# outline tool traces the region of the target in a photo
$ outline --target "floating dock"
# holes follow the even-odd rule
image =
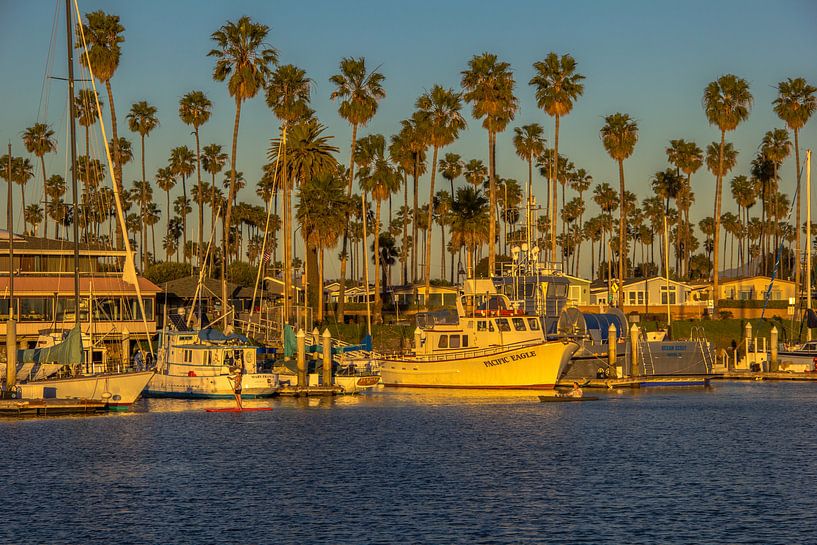
[[[813,372],[736,372],[728,372],[718,376],[717,378],[724,380],[768,381],[786,381],[809,382],[817,382],[817,373]]]
[[[0,416],[26,417],[55,416],[91,414],[107,411],[107,404],[103,401],[74,399],[2,399],[0,403]]]
[[[307,387],[289,386],[284,386],[279,389],[277,393],[279,396],[294,397],[305,397],[328,396],[340,395],[344,393],[343,388],[337,385],[331,386],[311,386]]]
[[[564,388],[572,387],[574,381],[579,382],[582,388],[601,388],[605,389],[626,388],[671,387],[704,387],[709,386],[710,380],[721,377],[714,375],[670,375],[666,376],[643,376],[616,378],[597,378],[585,379],[584,381],[572,379],[562,379],[557,383],[557,387]]]

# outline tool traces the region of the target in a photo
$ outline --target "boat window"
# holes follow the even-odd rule
[[[463,335],[462,338],[462,347],[467,347],[469,346],[468,335]]]
[[[524,318],[513,318],[512,320],[514,328],[517,331],[524,331],[526,330]]]
[[[191,363],[192,361],[192,350],[185,350],[184,353],[184,363]]]
[[[440,348],[448,348],[448,336],[446,335],[441,335],[439,339],[438,346]]]
[[[500,318],[496,320],[497,327],[499,331],[506,332],[511,330],[510,325],[507,319],[505,318]]]
[[[537,318],[528,318],[528,323],[530,330],[535,331],[539,330],[540,329],[539,324],[539,322]]]
[[[452,348],[460,348],[460,336],[458,335],[451,335],[450,338],[450,343],[449,347]]]
[[[488,322],[484,320],[478,320],[477,323],[477,330],[480,331],[486,331],[488,328]]]

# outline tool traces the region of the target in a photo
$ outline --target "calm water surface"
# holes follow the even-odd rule
[[[251,403],[275,408],[272,412],[209,414],[201,409],[230,403],[140,400],[132,414],[40,420],[0,420],[0,543],[600,543],[731,543],[784,544],[817,542],[817,385],[776,383],[716,383],[711,389],[602,392],[600,402],[543,405],[529,394],[437,393],[386,389],[362,396],[334,399],[280,399]]]

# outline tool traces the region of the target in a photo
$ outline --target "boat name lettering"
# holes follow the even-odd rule
[[[507,363],[511,361],[516,361],[529,358],[535,356],[535,351],[531,350],[526,352],[521,353],[494,359],[488,360],[484,360],[483,363],[486,367],[491,367],[501,365]]]

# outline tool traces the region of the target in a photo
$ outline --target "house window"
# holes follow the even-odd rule
[[[676,304],[677,300],[677,288],[674,286],[661,286],[660,289],[661,300],[661,304],[671,304],[669,305]]]
[[[53,300],[50,298],[37,298],[25,297],[19,299],[19,319],[22,321],[36,322],[51,321],[52,317],[52,304]]]
[[[750,289],[741,289],[740,293],[739,294],[739,300],[751,300],[752,298],[752,290]]]
[[[634,291],[629,291],[627,292],[628,298],[628,304],[631,305],[635,305],[636,303],[636,292]]]
[[[569,288],[569,294],[570,292],[569,299],[570,301],[576,304],[580,303],[581,299],[581,290],[582,292],[581,286],[577,286],[571,285]]]

